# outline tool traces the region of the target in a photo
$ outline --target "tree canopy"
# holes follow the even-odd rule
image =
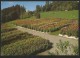
[[[36,11],[37,9],[43,9],[41,11],[65,11],[65,10],[78,10],[78,4],[79,2],[76,1],[46,1],[45,5],[43,7],[42,6],[37,5],[38,7],[36,8]],[[40,11],[40,10],[39,11]]]
[[[40,18],[40,12],[44,12],[53,11],[62,11],[69,10],[67,11],[72,10],[78,10],[78,3],[80,2],[74,1],[46,1],[44,6],[36,5],[36,7],[35,11],[30,11],[26,12],[26,10],[24,6],[17,5],[3,9],[1,11],[1,21],[2,23],[14,20],[18,19],[22,18],[20,19],[27,18],[28,18],[34,15],[38,18]]]
[[[2,18],[1,22],[6,22],[14,20],[19,19],[21,14],[22,14],[27,11],[25,10],[24,6],[17,5],[15,6],[9,7],[2,10],[1,11],[1,20]]]

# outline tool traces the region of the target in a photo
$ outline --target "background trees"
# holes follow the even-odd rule
[[[2,21],[1,19],[2,22],[6,22],[11,21],[16,19],[20,19],[20,15],[25,13],[26,12],[24,7],[19,5],[14,6],[10,7],[9,7],[2,10],[1,11],[2,16],[1,14]]]
[[[78,2],[76,1],[46,1],[45,5],[41,7],[41,6],[38,5],[36,9],[37,10],[42,9],[42,10],[47,12],[48,11],[59,11],[72,10],[78,10]],[[40,7],[40,8],[39,9],[39,7]]]
[[[80,2],[74,1],[46,1],[44,6],[36,5],[36,9],[34,11],[30,11],[26,12],[26,10],[24,6],[17,5],[3,9],[1,11],[1,17],[2,21],[1,19],[2,22],[6,22],[18,19],[22,19],[29,18],[33,16],[37,17],[35,18],[40,18],[40,12],[44,12],[53,11],[63,11],[68,10],[66,11],[73,10],[78,10],[78,3]]]
[[[46,1],[44,6],[37,5],[36,8],[35,12],[36,18],[39,18],[40,16],[40,14],[38,13],[42,12],[55,11],[65,11],[74,10],[78,10],[78,2],[76,1]]]
[[[40,13],[42,10],[41,6],[37,5],[36,8],[35,12],[34,13],[35,16],[38,20],[40,17]]]

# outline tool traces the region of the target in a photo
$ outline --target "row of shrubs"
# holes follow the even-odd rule
[[[15,30],[18,30],[15,28],[9,28],[11,27],[7,28],[1,29],[1,33],[7,32]]]
[[[58,19],[51,20],[47,19],[49,20],[45,19],[47,20],[42,19],[44,20],[33,20],[29,21],[31,20],[28,20],[24,21],[26,20],[20,21],[16,21],[15,24],[18,25],[29,28],[37,30],[43,29],[42,30],[46,29],[45,30],[49,28],[49,29],[54,27],[55,24],[55,27],[59,27],[66,24],[67,23],[71,21],[69,20],[65,20],[61,19],[63,20],[58,21]]]
[[[32,35],[25,32],[23,32],[16,30],[14,30],[9,32],[3,33],[1,33],[1,44],[3,45],[14,42],[14,41],[19,40],[20,40],[26,37],[26,38],[31,37],[35,37],[33,36]]]
[[[79,33],[78,28],[78,22],[75,22],[70,25],[66,27],[62,28],[60,33],[64,35],[73,36],[79,37],[79,35],[78,31]]]
[[[78,27],[75,26],[78,26],[78,22],[74,21],[76,22],[72,21],[67,21],[69,22],[65,21],[67,23],[63,24],[61,22],[62,25],[49,28],[50,29],[45,29],[45,26],[43,29],[38,27],[39,26],[27,25],[23,25],[23,27],[25,27],[39,31],[46,32],[54,32],[60,30],[60,33],[64,35],[73,36],[79,37],[77,36],[79,36],[78,33]],[[64,20],[60,21],[63,22],[64,22]],[[65,28],[66,26],[66,30]],[[59,23],[60,23],[60,22],[59,21]]]
[[[52,43],[51,43],[47,40],[43,39],[39,37],[33,37],[35,38],[24,39],[23,37],[23,40],[16,41],[15,43],[10,43],[12,44],[2,46],[1,49],[1,56],[10,56],[13,55],[11,56],[15,55],[13,56],[19,55],[23,55],[21,56],[28,55],[35,55],[40,52],[44,51],[52,47]]]
[[[13,33],[16,33],[20,31],[16,30],[18,29],[10,31],[9,32],[5,32],[1,33],[1,36],[4,36],[7,35],[5,36],[10,35]]]
[[[52,32],[57,31],[66,26],[71,25],[69,24],[64,24],[64,25],[57,27],[58,26],[48,29],[43,29],[36,27],[28,25],[24,25],[22,26],[28,28],[33,29],[38,31],[47,32]]]
[[[61,34],[71,36],[79,37],[79,35],[78,30],[68,30],[66,31],[62,31]]]
[[[4,27],[1,29],[5,31],[3,32],[2,30],[1,37],[1,56],[9,56],[14,55],[12,56],[19,55],[23,55],[21,56],[26,55],[35,55],[40,52],[48,49],[52,47],[52,42],[51,44],[48,40],[40,38],[41,37],[34,36],[30,34],[29,34],[26,32],[22,32],[14,28],[9,27],[9,31],[7,25],[6,27]]]

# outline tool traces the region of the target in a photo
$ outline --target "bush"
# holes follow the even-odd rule
[[[79,37],[78,34],[78,22],[74,22],[76,23],[73,23],[65,28],[62,28],[60,33],[64,35],[72,36]]]
[[[10,45],[5,45],[1,47],[1,56],[5,56],[3,55],[8,56],[11,55],[9,56],[14,55],[33,55],[37,54],[37,53],[48,49],[52,47],[52,44],[47,40],[43,39],[39,37],[35,37],[35,38],[24,39],[16,42],[14,43],[8,44]]]
[[[41,13],[37,12],[36,11],[35,16],[38,20],[40,18],[40,14]]]
[[[32,35],[25,32],[26,33],[22,32],[21,32],[17,30],[13,30],[15,31],[11,31],[6,33],[2,33],[1,36],[1,44],[3,45],[11,43],[15,41],[20,40],[24,38],[28,38],[33,37]]]
[[[1,33],[7,32],[15,30],[18,30],[15,28],[9,28],[11,27],[7,28],[1,29]]]
[[[64,41],[63,43],[60,39],[59,43],[56,44],[57,48],[54,53],[53,51],[52,54],[50,51],[49,54],[52,55],[79,55],[79,50],[78,45],[75,46],[69,43],[69,41]]]

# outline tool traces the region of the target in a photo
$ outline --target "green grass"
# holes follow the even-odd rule
[[[78,19],[78,10],[73,10],[71,11],[55,11],[43,12],[41,14],[41,18],[59,18],[72,19]]]
[[[54,19],[52,18],[57,18],[70,19],[78,19],[79,15],[79,11],[77,10],[72,10],[70,11],[55,11],[43,12],[40,13],[41,17],[40,19],[45,18]],[[36,19],[35,16],[31,16],[33,17],[22,19],[20,20],[35,20]]]
[[[54,19],[52,18],[57,18],[70,19],[78,19],[79,15],[78,16],[79,12],[78,10],[72,10],[70,11],[55,11],[43,12],[40,13],[41,17],[40,19],[45,18]],[[22,19],[25,20],[35,20],[36,19],[35,16],[31,16],[33,17]]]
[[[33,17],[22,19],[25,20],[35,20],[36,19],[35,16],[31,16]]]
[[[60,30],[53,32],[49,32],[49,34],[54,35],[55,35],[57,36],[60,32]]]

